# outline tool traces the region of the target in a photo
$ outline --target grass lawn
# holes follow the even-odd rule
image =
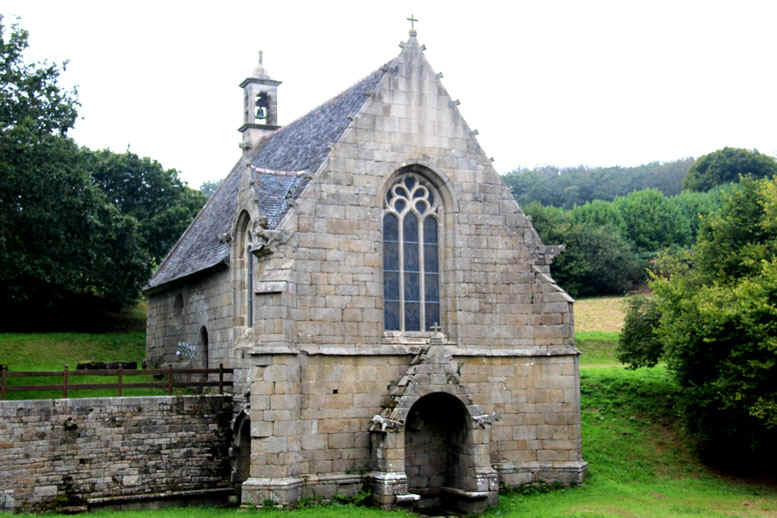
[[[79,362],[88,361],[137,361],[139,366],[145,355],[145,332],[135,331],[123,333],[0,333],[0,364],[8,365],[10,371],[38,371],[43,370],[62,371],[66,364],[69,370],[74,370]],[[107,376],[79,376],[69,378],[69,397],[97,397],[118,395],[115,389],[74,390],[73,384],[98,384],[116,383],[118,378]],[[8,385],[62,385],[62,376],[57,377],[39,377],[9,378]],[[61,391],[23,391],[25,392],[7,392],[6,399],[44,399],[63,396]],[[131,388],[122,390],[124,396],[166,394],[163,389],[151,388]],[[137,383],[154,381],[150,375],[124,376],[124,383]]]
[[[577,345],[581,350],[581,392],[583,457],[589,463],[588,476],[583,487],[565,489],[535,488],[500,495],[500,505],[484,514],[489,517],[554,518],[777,517],[777,484],[773,481],[754,481],[719,473],[701,463],[694,455],[692,445],[677,424],[677,413],[672,404],[672,394],[678,390],[665,368],[630,370],[623,368],[614,357],[620,323],[617,318],[622,298],[581,299],[576,305]],[[63,363],[74,364],[76,360],[134,360],[142,357],[144,340],[141,332],[112,335],[53,334],[49,335],[0,335],[0,363],[9,362],[14,369],[61,368]],[[278,518],[297,518],[398,517],[411,515],[402,511],[389,512],[343,504],[333,504],[285,511],[271,509],[249,510],[205,507],[177,508],[154,511],[100,511],[89,515],[98,518],[240,518],[249,515]],[[609,323],[605,330],[591,329],[586,317]]]

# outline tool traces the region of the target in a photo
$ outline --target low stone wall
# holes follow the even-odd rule
[[[230,470],[228,450],[231,437],[232,396],[209,395],[205,396],[166,396],[7,401],[0,401],[0,511],[39,511],[116,500],[126,497],[174,496],[178,494],[192,494],[198,490],[229,487]]]

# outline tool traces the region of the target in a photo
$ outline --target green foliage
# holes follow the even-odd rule
[[[689,256],[673,256],[663,264],[651,285],[655,294],[655,307],[642,308],[625,321],[622,355],[633,365],[648,365],[655,361],[658,349],[663,345],[663,358],[683,390],[679,398],[688,427],[697,435],[701,448],[715,460],[726,462],[767,462],[777,460],[777,361],[777,225],[774,218],[774,209],[777,205],[777,180],[756,180],[745,178],[738,187],[726,194],[723,209],[702,219],[697,245]]]
[[[537,203],[532,203],[525,207],[525,213],[531,217],[535,228],[544,242],[550,244],[564,244],[567,250],[553,262],[551,269],[553,278],[574,297],[607,294],[622,294],[641,280],[643,267],[629,245],[613,227],[600,227],[593,223],[574,223],[569,213],[558,208],[544,206]]]
[[[659,191],[652,188],[634,192],[627,196],[616,198],[613,204],[613,208],[619,215],[622,222],[620,228],[623,235],[634,247],[637,252],[644,256],[649,256],[664,248],[672,246],[689,246],[691,237],[690,223],[686,215],[673,204]]]
[[[139,224],[139,230],[143,245],[154,263],[158,264],[185,230],[207,199],[201,192],[187,187],[179,177],[178,171],[171,169],[166,170],[157,162],[148,158],[142,158],[130,152],[119,154],[106,150],[95,152],[84,150],[86,169],[98,185],[122,214],[135,218]]]
[[[0,132],[3,132],[3,138],[10,138],[4,133],[10,129],[24,127],[26,131],[36,136],[46,135],[56,133],[63,136],[73,125],[77,115],[76,108],[78,103],[75,90],[64,90],[58,86],[59,76],[66,64],[35,63],[25,64],[23,55],[28,46],[28,32],[14,23],[9,28],[4,25],[2,15],[0,15]]]
[[[756,181],[750,178],[743,178],[739,185],[724,194],[724,206],[721,211],[711,215],[704,220],[701,226],[697,244],[694,251],[694,262],[697,272],[704,282],[718,281],[728,283],[741,277],[755,275],[761,268],[761,262],[773,258],[777,253],[777,227],[772,209],[767,209],[777,204],[775,192],[775,182]]]
[[[660,359],[663,353],[663,343],[656,334],[661,314],[654,299],[643,296],[635,296],[628,299],[628,307],[624,322],[624,327],[618,339],[617,357],[620,362],[633,369],[640,367],[654,367]]]
[[[534,225],[543,241],[548,244],[566,244],[566,251],[555,260],[551,268],[555,280],[574,296],[586,296],[623,293],[644,280],[647,260],[652,259],[666,249],[680,249],[688,247],[694,242],[699,231],[701,218],[717,210],[732,187],[728,185],[703,193],[685,192],[669,198],[656,189],[636,191],[612,201],[595,200],[568,210],[533,202],[524,206],[525,213],[531,216]]]
[[[684,191],[677,195],[669,198],[669,202],[676,207],[676,208],[688,222],[690,233],[690,244],[695,244],[700,227],[701,220],[708,215],[720,209],[722,205],[724,194],[732,188],[733,184],[724,184],[704,192]]]
[[[62,68],[56,65],[24,62],[23,53],[27,46],[27,32],[14,25],[8,30],[0,18],[0,304],[1,326],[19,328],[33,321],[51,322],[70,308],[85,304],[89,307],[99,304],[114,309],[132,305],[140,296],[140,288],[150,275],[152,265],[159,262],[204,203],[205,196],[183,185],[175,170],[165,170],[157,163],[130,153],[94,152],[79,148],[65,136],[75,121],[77,104],[75,91],[64,90],[57,84]]]
[[[136,219],[120,214],[84,170],[81,151],[64,135],[74,122],[76,111],[75,93],[62,90],[57,84],[60,70],[56,65],[23,63],[23,52],[27,46],[27,33],[14,25],[8,32],[0,24],[0,75],[3,79],[0,88],[0,304],[4,321],[11,322],[41,309],[52,308],[76,294],[93,295],[116,307],[133,303],[139,294],[138,287],[149,275],[148,259],[141,245]]]
[[[624,196],[634,191],[650,188],[658,189],[668,197],[677,194],[681,191],[682,181],[694,159],[688,158],[666,163],[655,162],[635,167],[588,168],[583,166],[562,169],[550,166],[528,170],[516,170],[503,176],[504,180],[511,189],[515,198],[522,206],[534,201],[547,205],[569,208],[595,200],[612,200],[617,196]]]
[[[769,178],[777,174],[777,160],[767,155],[763,155],[756,150],[751,151],[746,149],[726,147],[698,158],[689,169],[682,188],[694,191],[706,191],[718,185],[735,182],[743,175],[749,175],[755,178]]]
[[[554,279],[574,297],[613,294],[622,294],[638,284],[643,276],[643,267],[627,242],[613,228],[579,224],[570,226],[563,237],[563,242],[567,247],[566,251],[555,260],[551,268]]]

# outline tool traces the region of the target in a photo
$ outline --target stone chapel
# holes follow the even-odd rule
[[[544,245],[489,160],[424,54],[413,29],[400,54],[346,90],[285,127],[278,126],[278,86],[261,65],[243,82],[245,123],[241,126],[243,155],[158,268],[145,289],[148,298],[147,357],[154,365],[174,362],[181,343],[196,347],[195,363],[210,368],[220,363],[235,369],[233,475],[244,504],[292,504],[301,498],[352,494],[366,487],[378,505],[441,505],[474,512],[496,503],[499,488],[540,480],[581,483],[586,467],[581,455],[578,351],[573,343],[573,300],[550,278],[550,264],[561,248]]]

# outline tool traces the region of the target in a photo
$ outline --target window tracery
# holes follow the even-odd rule
[[[383,273],[384,295],[384,330],[389,331],[430,331],[440,326],[440,289],[439,244],[441,213],[441,199],[434,187],[423,177],[414,173],[405,173],[392,183],[385,195],[383,217]]]

